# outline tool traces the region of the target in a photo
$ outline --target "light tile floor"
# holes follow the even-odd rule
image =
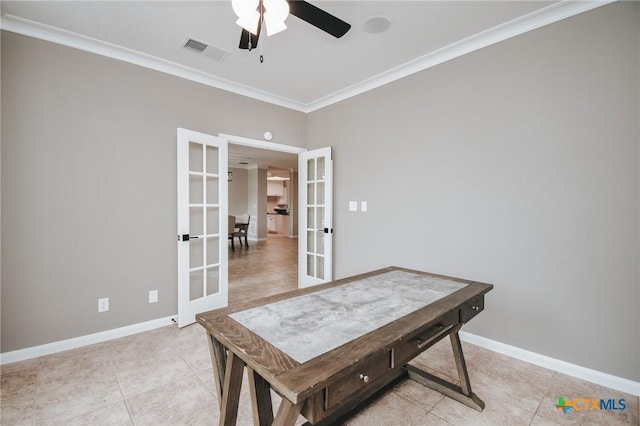
[[[212,425],[218,422],[218,403],[213,383],[213,375],[204,330],[197,324],[181,329],[171,326],[94,345],[26,361],[2,365],[0,425]],[[501,355],[463,342],[473,389],[486,404],[484,412],[478,412],[407,379],[403,380],[344,421],[345,426],[456,425],[638,425],[639,413],[638,397],[596,385]],[[231,303],[251,297],[260,297],[295,287],[295,276],[290,272],[267,272],[281,267],[288,271],[295,270],[287,260],[287,256],[295,258],[295,241],[276,237],[260,243],[252,243],[249,250],[237,250],[230,260]],[[416,359],[415,364],[435,374],[456,380],[457,374],[447,338]],[[560,395],[566,399],[583,398],[625,399],[627,409],[619,411],[562,412],[553,407]],[[250,402],[245,383],[241,397],[238,425],[252,425]],[[267,264],[258,257],[270,257],[279,261],[277,266]],[[269,284],[254,277],[263,274]],[[237,269],[248,271],[245,278]],[[274,395],[274,406],[278,405],[278,397]],[[305,423],[301,417],[297,424]]]

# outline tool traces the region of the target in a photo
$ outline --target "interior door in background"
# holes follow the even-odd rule
[[[228,303],[228,254],[227,223],[228,207],[226,202],[228,193],[227,172],[227,156],[228,144],[226,139],[179,128],[177,132],[177,162],[178,252],[178,325],[182,327],[193,323],[197,313],[225,307]]]
[[[332,254],[333,224],[332,220],[333,174],[332,151],[330,147],[299,153],[298,171],[299,175],[299,266],[299,287],[307,287],[324,283],[332,280]]]

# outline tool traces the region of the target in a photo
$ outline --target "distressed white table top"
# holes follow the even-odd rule
[[[432,277],[404,271],[391,271],[347,284],[234,313],[230,317],[281,350],[297,361],[303,363],[428,305],[466,286],[466,284],[444,278]]]

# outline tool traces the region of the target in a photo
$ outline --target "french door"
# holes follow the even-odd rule
[[[178,253],[178,324],[181,328],[194,322],[197,313],[224,307],[228,305],[228,259],[227,218],[228,211],[227,194],[228,190],[227,177],[227,139],[178,128],[177,135]]]
[[[298,253],[299,287],[306,287],[332,281],[332,251],[333,229],[332,211],[333,197],[333,168],[331,146],[299,154],[298,166],[299,182],[299,249]]]

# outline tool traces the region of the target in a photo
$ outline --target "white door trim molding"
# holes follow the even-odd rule
[[[269,150],[299,155],[298,154],[308,151],[306,148],[290,145],[275,143],[256,139],[221,133],[217,135],[222,138],[227,139],[228,143]]]

